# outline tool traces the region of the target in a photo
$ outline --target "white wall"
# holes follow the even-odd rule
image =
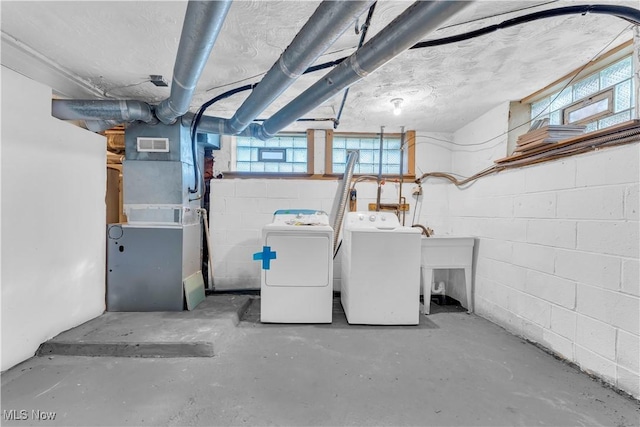
[[[51,89],[2,67],[2,168],[2,252],[1,290],[2,300],[2,371],[32,356],[41,343],[63,331],[78,325],[101,314],[105,305],[105,225],[106,154],[104,137],[84,130],[51,117]]]
[[[464,191],[450,186],[451,228],[454,234],[476,236],[475,263],[475,301],[477,313],[524,337],[541,344],[608,382],[636,396],[640,396],[640,336],[639,221],[639,170],[640,146],[636,143],[510,171],[505,171],[480,180]],[[455,134],[456,141],[463,137],[467,142],[474,142],[469,135],[491,132],[486,125],[499,122],[496,116],[504,117],[503,111],[493,110]],[[487,167],[454,151],[454,164],[463,169]],[[499,124],[493,131],[497,134],[503,130]]]

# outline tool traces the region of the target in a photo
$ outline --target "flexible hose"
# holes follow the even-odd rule
[[[334,233],[334,240],[333,244],[334,252],[334,259],[339,248],[337,244],[339,237],[346,207],[349,198],[351,181],[353,177],[353,170],[358,157],[358,151],[351,151],[348,157],[342,184],[340,203],[336,214],[336,218],[333,225]]]

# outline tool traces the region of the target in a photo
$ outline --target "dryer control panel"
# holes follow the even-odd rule
[[[304,209],[291,209],[289,210],[277,210],[274,214],[273,224],[281,225],[304,226],[324,226],[329,225],[329,217],[327,213],[323,211],[310,210]]]

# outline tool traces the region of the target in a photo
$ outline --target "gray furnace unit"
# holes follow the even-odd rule
[[[108,224],[107,229],[107,311],[181,311],[184,305],[183,280],[201,270],[202,222],[198,212],[201,202],[199,197],[203,190],[202,182],[196,195],[188,190],[195,186],[194,169],[189,130],[178,121],[175,125],[155,124],[133,124],[125,130],[126,155],[123,164],[123,205],[129,222],[125,224]],[[214,145],[219,143],[219,138],[212,140],[213,135],[207,135],[206,142]],[[203,147],[198,145],[199,159],[203,158]]]

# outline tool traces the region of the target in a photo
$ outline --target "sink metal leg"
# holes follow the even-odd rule
[[[471,266],[464,268],[465,282],[466,287],[467,307],[468,313],[473,313],[474,309],[473,305],[472,290],[472,281]]]
[[[430,314],[430,306],[433,277],[434,270],[431,268],[426,268],[422,267],[422,276],[423,298],[423,314],[426,315]]]

